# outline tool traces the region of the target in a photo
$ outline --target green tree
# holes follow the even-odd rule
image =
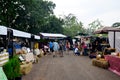
[[[42,29],[44,32],[57,33],[63,33],[63,29],[62,24],[63,26],[63,20],[60,18],[58,18],[54,15],[49,17],[49,21],[47,22],[50,22],[46,25],[46,29],[43,30],[44,29]],[[46,31],[44,31],[44,30],[45,30]],[[49,30],[49,31],[48,32],[48,30]]]
[[[46,28],[46,26],[49,22],[50,21],[49,18],[52,14],[53,16],[53,9],[55,8],[55,4],[51,1],[39,0],[0,0],[0,25],[2,25],[16,29],[29,32],[32,33],[38,33],[38,32],[43,30],[40,30]]]
[[[35,5],[33,6],[37,6],[33,9],[31,9],[31,20],[30,18],[31,23],[30,21],[31,27],[27,30],[32,33],[37,33],[42,31],[46,31],[44,30],[47,29],[47,26],[46,26],[49,22],[50,21],[49,17],[53,15],[53,9],[55,8],[55,4],[54,3],[50,1],[36,0],[35,1]]]
[[[113,23],[112,26],[113,27],[119,27],[120,26],[120,22],[115,22],[117,23]]]
[[[101,27],[102,27],[101,21],[98,19],[89,24],[88,32],[91,34],[93,32]]]
[[[69,35],[67,36],[72,36],[72,37],[76,35],[77,33],[82,32],[83,32],[83,23],[78,21],[78,19],[76,18],[77,17],[72,14],[70,14],[67,16],[64,15],[64,25],[63,26],[64,30],[64,34]]]
[[[20,3],[18,1],[14,0],[0,0],[0,25],[4,25],[10,27],[11,27],[11,24],[15,22],[15,18],[16,19],[18,14],[17,11],[18,9],[22,9],[22,7],[18,5],[20,5]]]

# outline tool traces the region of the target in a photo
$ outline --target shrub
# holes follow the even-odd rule
[[[21,76],[20,69],[20,64],[19,60],[17,56],[13,56],[3,67],[3,69],[8,79],[13,80],[17,77]]]

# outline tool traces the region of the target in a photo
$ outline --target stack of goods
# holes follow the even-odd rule
[[[106,69],[109,67],[108,61],[104,59],[100,58],[102,59],[93,59],[92,62],[93,65],[96,66]]]
[[[33,54],[34,53],[31,52],[27,53],[24,57],[26,62],[34,62],[35,59]]]
[[[104,55],[111,54],[111,53],[116,51],[116,49],[114,48],[105,48],[104,53]]]
[[[23,54],[27,54],[28,53],[27,48],[28,47],[22,47],[22,52]]]
[[[30,49],[24,47],[23,49],[22,47],[22,51],[25,52],[23,54],[19,54],[19,58],[21,62],[20,68],[20,72],[24,75],[29,73],[31,71],[32,67],[32,63],[33,63],[35,59],[32,51],[30,51]]]
[[[120,58],[120,53],[114,52],[111,53],[112,56],[116,56]]]
[[[35,63],[38,63],[38,58],[40,55],[40,51],[37,47],[35,50],[34,48],[33,55],[34,53]]]
[[[24,62],[26,63],[22,63],[20,66],[20,72],[24,75],[28,74],[31,70],[32,68],[32,62]]]
[[[34,54],[36,55],[40,55],[40,50],[38,49],[34,49]]]
[[[120,53],[119,53],[117,55],[120,59]]]
[[[33,51],[28,48],[24,48],[26,47],[22,48],[22,51],[25,53],[19,54],[19,58],[21,61],[30,62],[34,62],[35,58],[34,57]]]
[[[3,66],[7,61],[8,63],[9,58],[9,54],[5,51],[3,52],[1,52],[0,55],[0,66]]]
[[[44,56],[44,52],[41,48],[40,50],[40,55],[37,56],[39,57],[43,57]]]

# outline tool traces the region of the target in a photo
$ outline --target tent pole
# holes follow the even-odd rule
[[[113,48],[115,48],[115,37],[116,39],[115,30],[114,33],[114,37]]]

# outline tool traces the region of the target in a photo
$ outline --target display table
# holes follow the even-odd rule
[[[115,73],[119,75],[120,75],[120,57],[116,56],[109,55],[105,55],[105,59],[108,60],[108,61],[110,65],[109,70],[110,70]]]

